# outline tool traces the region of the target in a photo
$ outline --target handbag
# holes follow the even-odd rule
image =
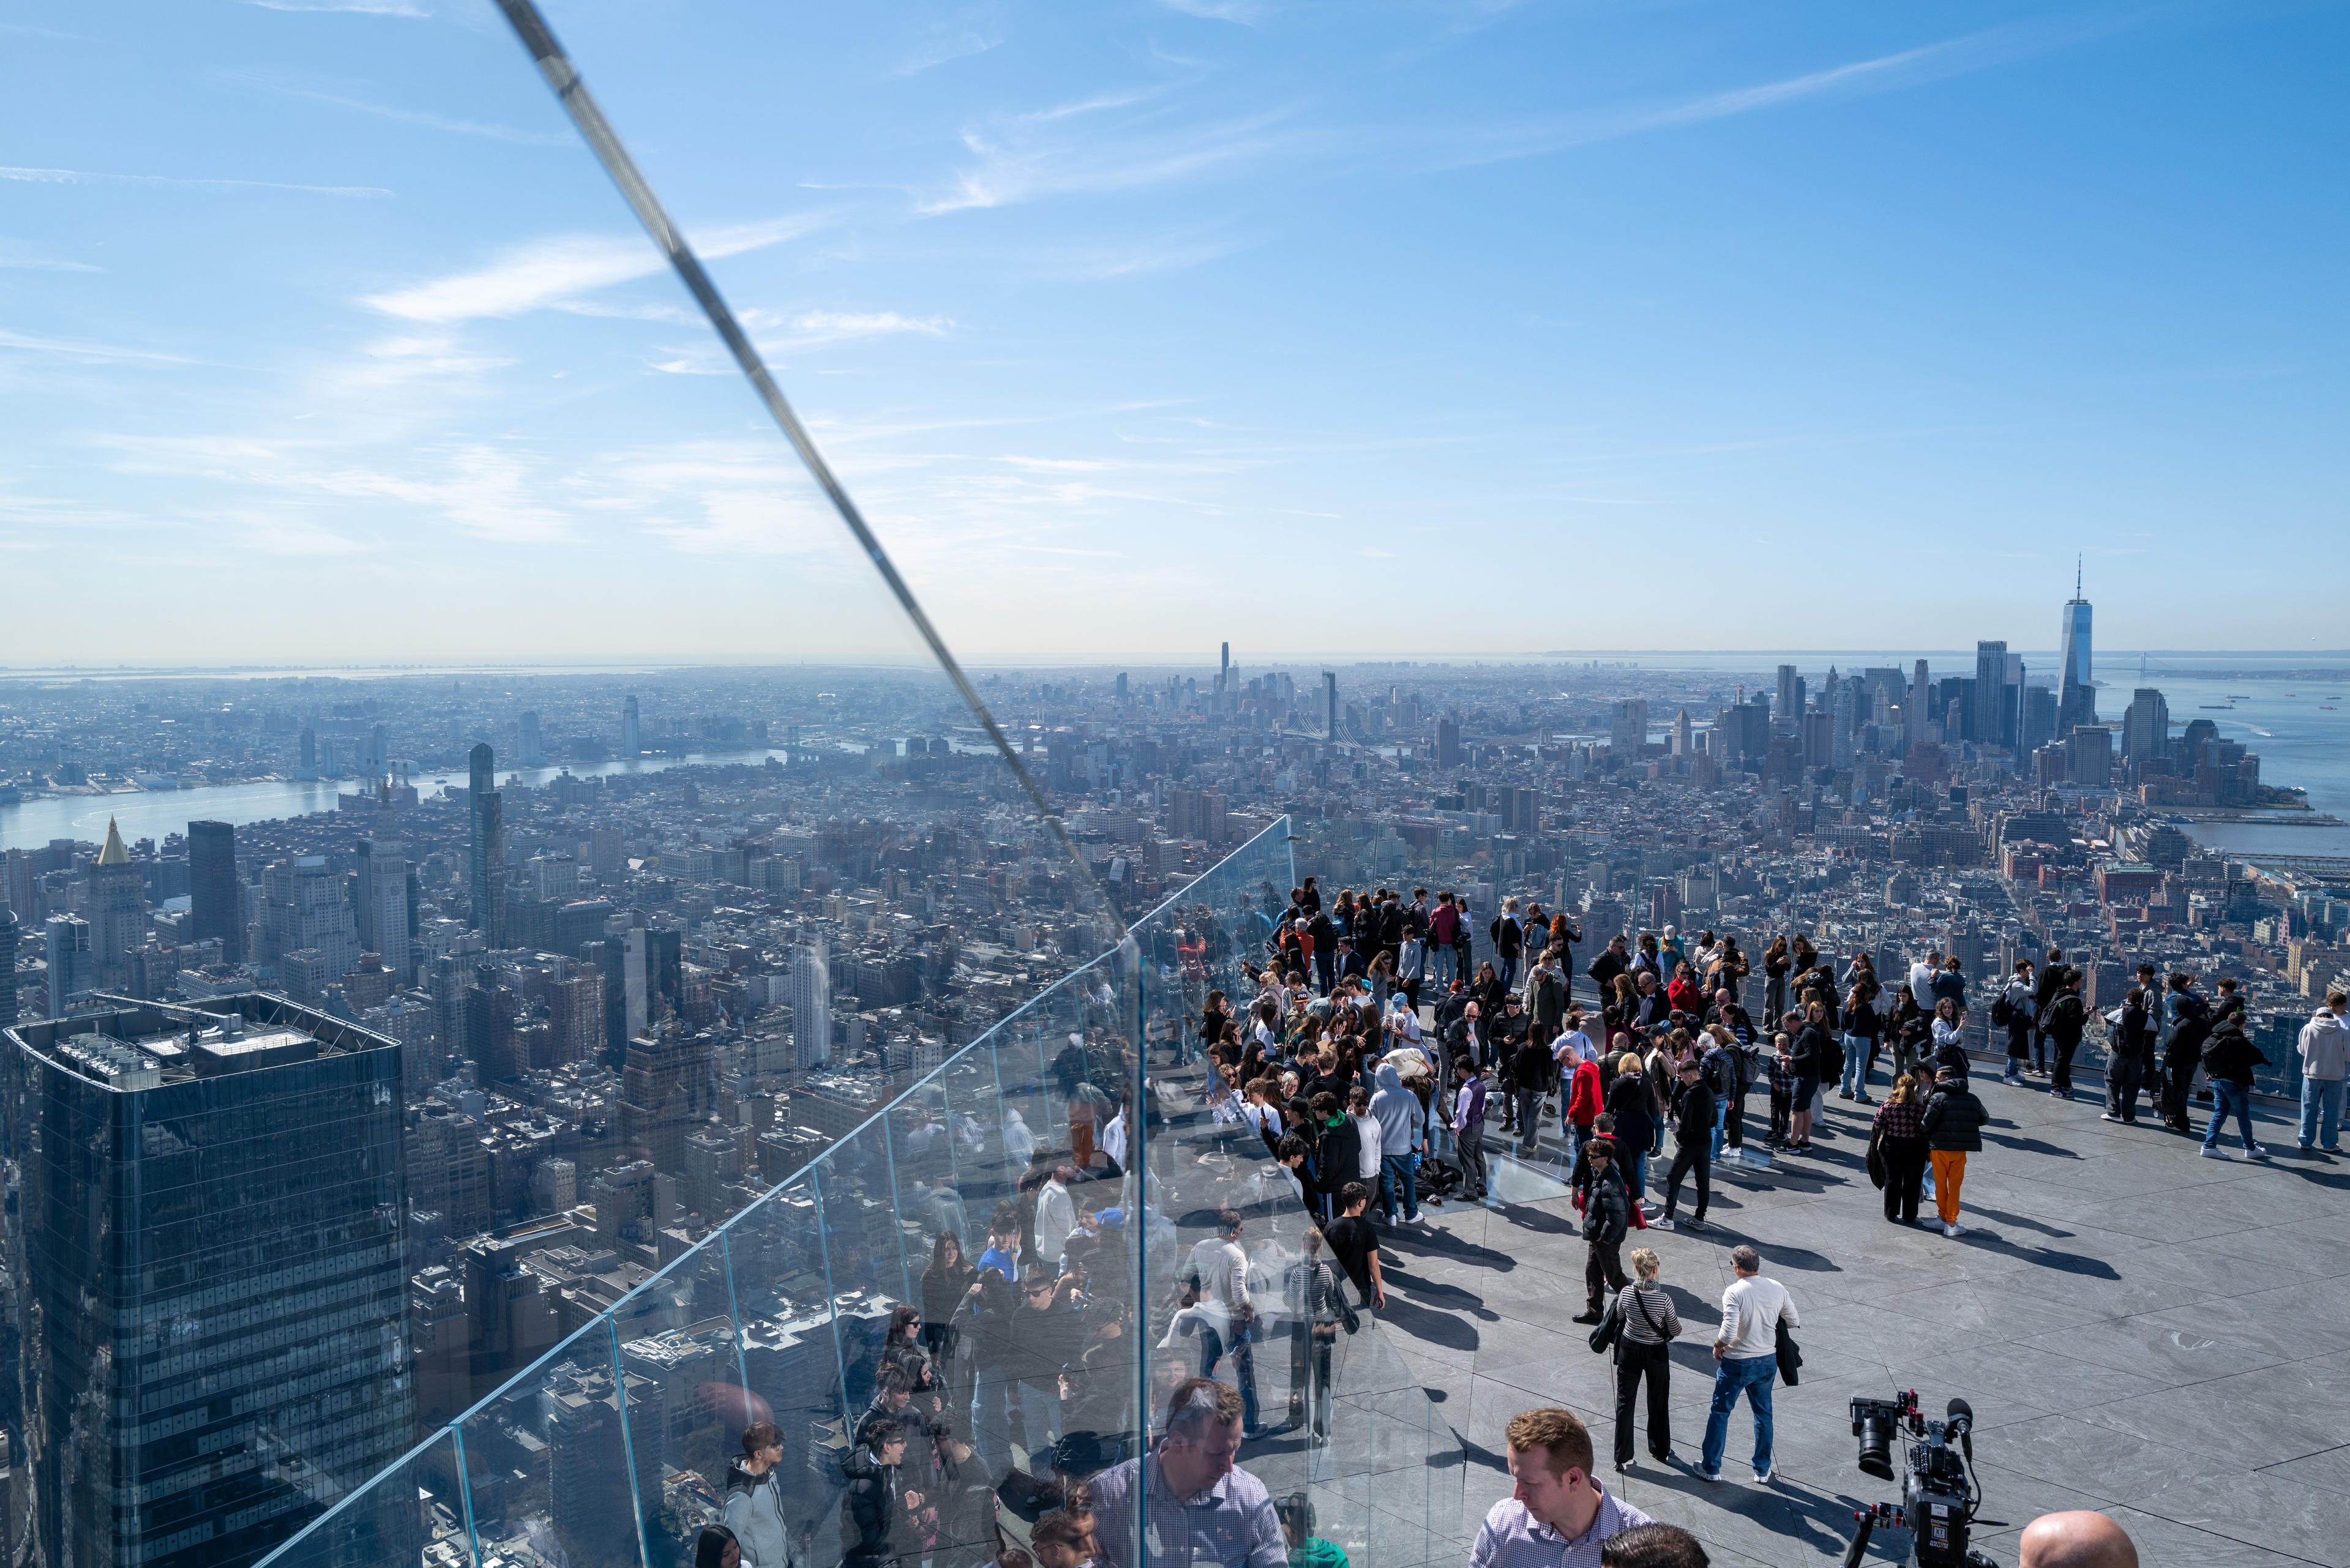
[[[1776,1326],[1776,1357],[1781,1378],[1789,1386],[1797,1386],[1803,1358],[1800,1346],[1790,1334],[1783,1315]]]
[[[1887,1186],[1889,1175],[1882,1147],[1881,1124],[1872,1128],[1872,1134],[1866,1152],[1866,1166],[1869,1178],[1876,1188],[1882,1189]]]

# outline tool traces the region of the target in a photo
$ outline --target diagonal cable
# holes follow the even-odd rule
[[[498,0],[499,6],[563,107],[659,248],[662,251],[772,415],[1016,778],[1084,880],[1124,937],[1126,925],[1050,804],[857,506],[775,383],[760,355],[619,138],[533,0]]]

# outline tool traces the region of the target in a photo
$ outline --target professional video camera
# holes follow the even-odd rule
[[[1923,1419],[1915,1389],[1890,1400],[1859,1397],[1851,1400],[1853,1432],[1860,1440],[1857,1466],[1863,1472],[1888,1481],[1896,1478],[1891,1449],[1897,1436],[1907,1438],[1900,1505],[1881,1503],[1856,1514],[1858,1529],[1844,1561],[1847,1568],[1858,1568],[1876,1528],[1908,1528],[1912,1533],[1916,1563],[1922,1568],[1958,1568],[1990,1564],[1991,1560],[1968,1549],[1969,1530],[1981,1494],[1971,1475],[1971,1410],[1964,1399],[1951,1398],[1943,1421]]]

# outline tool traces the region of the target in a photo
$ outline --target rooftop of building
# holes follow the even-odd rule
[[[179,1005],[101,994],[94,997],[92,1008],[58,1019],[17,1023],[4,1032],[11,1044],[101,1087],[125,1093],[380,1049],[398,1050],[397,1043],[374,1032],[272,994],[251,992],[207,999],[199,1004]]]

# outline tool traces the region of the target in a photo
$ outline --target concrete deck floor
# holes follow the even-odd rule
[[[1684,1324],[1670,1386],[1676,1454],[1695,1459],[1711,1397],[1712,1334],[1733,1244],[1752,1242],[1797,1302],[1805,1361],[1800,1386],[1774,1391],[1777,1476],[1768,1488],[1752,1480],[1751,1417],[1740,1408],[1718,1484],[1641,1457],[1629,1476],[1612,1471],[1613,1366],[1587,1348],[1580,1220],[1566,1197],[1426,1209],[1422,1229],[1399,1228],[1385,1245],[1389,1306],[1379,1325],[1458,1434],[1465,1451],[1461,1541],[1508,1489],[1502,1429],[1515,1411],[1555,1402],[1577,1410],[1591,1427],[1605,1482],[1641,1510],[1697,1532],[1718,1564],[1812,1564],[1841,1555],[1857,1505],[1898,1500],[1898,1488],[1858,1472],[1846,1402],[1914,1386],[1930,1417],[1954,1394],[1972,1404],[1982,1501],[1974,1544],[2012,1565],[2022,1525],[2053,1509],[2099,1508],[2124,1523],[2147,1565],[2350,1564],[2350,1158],[2298,1152],[2292,1126],[2272,1114],[2259,1119],[2273,1164],[2199,1158],[2196,1142],[2152,1123],[2109,1125],[2093,1090],[2072,1104],[1977,1077],[1993,1120],[1963,1186],[1965,1237],[1887,1224],[1864,1168],[1867,1109],[1830,1097],[1817,1152],[1762,1175],[1721,1171],[1706,1231],[1639,1232],[1625,1247],[1654,1246]],[[1907,1535],[1879,1535],[1872,1560],[1908,1554]],[[1652,1161],[1651,1213],[1660,1205],[1661,1162]],[[1524,1176],[1518,1191],[1555,1191]]]

